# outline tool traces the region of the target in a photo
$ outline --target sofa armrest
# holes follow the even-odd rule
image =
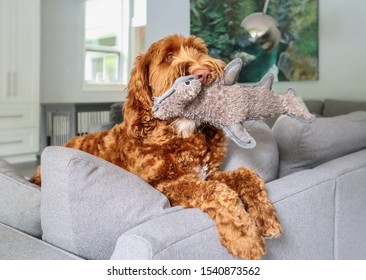
[[[312,170],[306,170],[278,179],[267,184],[268,194],[278,213],[283,229],[283,234],[279,239],[267,240],[267,253],[264,259],[333,259],[334,209],[334,201],[335,181],[328,174]],[[215,224],[208,216],[197,209],[183,209],[175,207],[176,211],[171,212],[141,224],[122,234],[118,240],[111,259],[234,259],[219,242]]]
[[[335,180],[329,175],[323,172],[312,170],[304,170],[278,179],[267,184],[267,189],[269,198],[276,208],[283,230],[281,237],[279,239],[267,240],[267,250],[266,259],[334,259],[334,228],[335,206]]]
[[[111,259],[126,259],[130,260],[135,259],[235,259],[235,257],[228,253],[226,248],[220,244],[216,228],[214,222],[204,213],[197,209],[184,209],[180,207],[174,207],[166,214],[141,224],[122,234],[118,240],[113,254]]]
[[[364,238],[366,229],[366,200],[366,149],[362,150],[328,162],[315,168],[315,170],[329,174],[336,179],[336,183],[335,204],[336,208],[335,213],[335,238],[334,245],[335,259],[366,259],[366,239]]]

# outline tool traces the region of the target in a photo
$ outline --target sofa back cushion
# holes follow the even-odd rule
[[[366,111],[366,102],[346,101],[341,100],[325,99],[324,104],[322,115],[325,117],[330,117],[347,114],[357,111]]]
[[[279,118],[272,129],[274,135],[277,141],[280,156],[279,171],[279,178],[298,171],[314,167],[328,161],[353,152],[366,148],[366,112],[359,111],[344,115],[326,118],[318,118],[312,123],[301,122],[286,116]]]
[[[124,102],[119,102],[111,105],[110,112],[110,120],[113,126],[116,124],[120,124],[123,120],[123,108]]]
[[[228,138],[227,141],[228,151],[222,165],[222,170],[233,170],[241,166],[248,167],[252,169],[260,175],[262,179],[266,182],[276,179],[278,170],[279,158],[278,150],[276,141],[268,125],[263,121],[245,121],[244,126],[249,133],[256,141],[256,146],[251,149],[245,149],[240,147]]]
[[[322,115],[324,104],[324,102],[320,100],[304,100],[304,103],[308,111],[313,114],[317,116],[318,116]]]
[[[42,236],[40,209],[41,197],[40,188],[37,186],[28,182],[22,175],[18,173],[14,167],[6,161],[0,158],[0,223],[2,223],[39,238]]]
[[[138,177],[113,164],[91,155],[78,150],[61,147],[47,147],[42,154],[41,172],[42,178],[42,201],[41,212],[43,235],[44,240],[68,251],[87,259],[109,259],[112,254],[118,238],[124,232],[145,221],[162,214],[165,208],[169,207],[169,202],[165,196]]]

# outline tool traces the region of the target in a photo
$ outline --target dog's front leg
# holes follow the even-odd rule
[[[269,200],[266,193],[264,181],[253,171],[247,168],[242,167],[233,171],[223,172],[216,172],[210,175],[209,180],[219,181],[227,185],[239,194],[246,207],[246,209],[255,222],[257,227],[261,230],[261,234],[265,237],[270,238],[275,238],[280,236],[282,229],[275,210],[272,204]]]
[[[189,208],[195,207],[200,209],[205,212],[215,221],[221,243],[227,248],[230,253],[243,259],[260,259],[265,252],[265,247],[264,240],[254,222],[245,210],[237,193],[226,185],[217,181],[205,181],[189,178],[181,178],[177,180],[162,183],[157,186],[157,189],[166,195],[170,201],[172,205],[180,205]]]

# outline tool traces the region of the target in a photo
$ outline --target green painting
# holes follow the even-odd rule
[[[244,65],[240,73],[239,82],[257,82],[268,72],[272,72],[278,81],[318,80],[318,0],[270,0],[266,13],[277,21],[281,36],[278,46],[271,49],[266,49],[258,42],[254,42],[247,31],[240,26],[244,18],[253,13],[262,12],[265,0],[190,0],[191,34],[201,37],[206,42],[210,55],[228,62],[236,57],[240,57]]]

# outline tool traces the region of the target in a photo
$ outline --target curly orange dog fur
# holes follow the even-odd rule
[[[115,126],[110,130],[73,138],[66,146],[82,150],[111,162],[139,176],[166,195],[172,204],[187,207],[196,207],[207,213],[215,221],[221,243],[226,246],[229,252],[243,259],[260,259],[265,252],[264,237],[278,237],[281,233],[281,227],[272,204],[268,201],[263,180],[254,172],[244,167],[230,172],[218,171],[226,152],[225,138],[221,130],[197,122],[180,119],[161,121],[152,117],[152,100],[166,91],[178,77],[191,74],[198,75],[203,83],[209,84],[223,74],[224,63],[209,56],[205,44],[201,39],[190,36],[186,38],[179,35],[171,35],[151,45],[145,54],[137,57],[128,87],[128,94],[124,109],[124,123]],[[36,174],[31,178],[32,182],[41,185],[39,167]]]

